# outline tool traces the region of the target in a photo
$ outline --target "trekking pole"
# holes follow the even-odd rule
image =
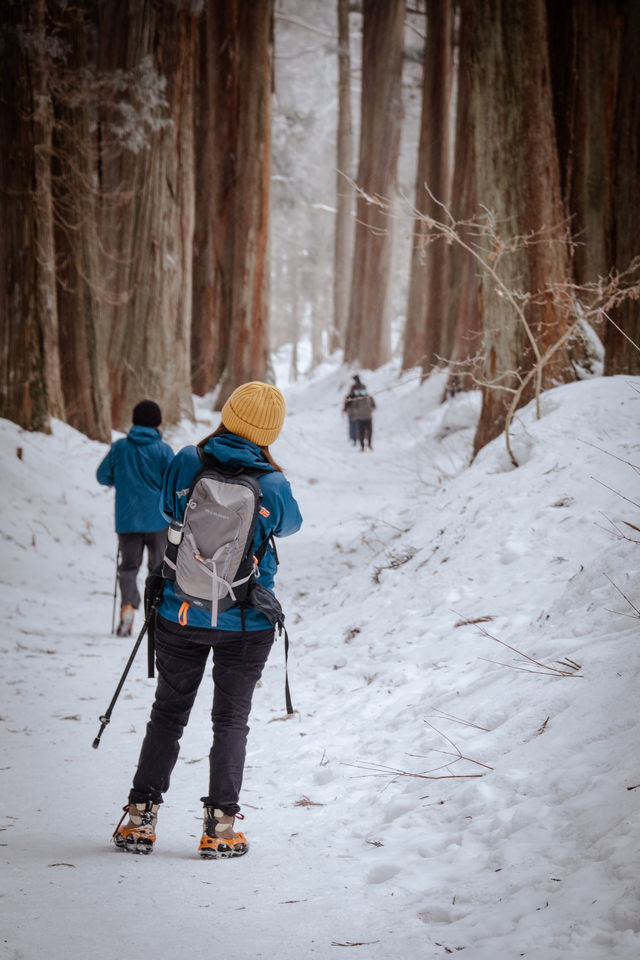
[[[117,597],[118,574],[119,560],[119,553],[120,555],[119,544],[118,546],[116,556],[116,562],[115,575],[113,599],[112,616],[111,634],[115,634],[115,621]]]
[[[141,630],[137,638],[130,656],[110,703],[103,716],[98,717],[101,725],[97,735],[92,744],[94,749],[98,749],[102,734],[109,723],[113,709],[132,665],[143,638],[155,613],[155,606],[153,606],[145,620]]]

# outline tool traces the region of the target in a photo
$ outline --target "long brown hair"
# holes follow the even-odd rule
[[[205,437],[197,444],[198,448],[203,449],[207,442],[212,438],[229,434],[233,434],[221,422],[220,425],[211,433]],[[268,446],[258,446],[264,458],[272,467],[277,472],[284,473],[282,467],[273,459]]]

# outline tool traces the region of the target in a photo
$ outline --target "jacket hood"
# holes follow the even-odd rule
[[[130,428],[126,438],[137,444],[143,445],[155,442],[161,439],[162,435],[157,428],[139,425],[135,425]]]
[[[204,448],[205,452],[212,454],[220,463],[232,466],[250,467],[259,469],[265,472],[273,472],[273,467],[265,459],[259,446],[248,440],[231,433],[209,439]]]

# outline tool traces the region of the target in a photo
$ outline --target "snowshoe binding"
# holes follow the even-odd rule
[[[130,803],[123,808],[124,812],[122,817],[112,836],[113,842],[118,849],[133,853],[146,855],[151,852],[156,839],[155,828],[157,817],[158,805],[148,801],[144,803]],[[123,825],[124,818],[129,814],[129,821]]]
[[[249,845],[244,835],[233,830],[235,816],[225,814],[222,810],[205,806],[203,834],[199,846],[199,854],[202,859],[223,859],[242,856],[248,852]]]

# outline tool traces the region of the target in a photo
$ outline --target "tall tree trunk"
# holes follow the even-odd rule
[[[353,212],[353,189],[351,185],[353,157],[353,140],[351,98],[351,72],[349,10],[349,0],[337,0],[338,40],[338,115],[337,138],[336,205],[334,243],[333,325],[330,332],[329,349],[333,351],[343,346],[348,317],[354,229]]]
[[[107,198],[102,204],[102,237],[111,259],[111,287],[116,301],[112,307],[109,356],[113,421],[120,428],[128,424],[132,406],[145,396],[160,402],[166,422],[193,415],[190,370],[191,274],[194,208],[193,157],[193,59],[194,27],[190,5],[184,1],[157,3],[152,0],[115,0],[104,9],[105,20],[99,32],[101,69],[114,80],[114,89],[103,107],[100,132],[102,188]],[[117,102],[113,102],[120,70],[130,79]]]
[[[57,11],[57,29],[63,29],[67,42],[64,65],[59,63],[53,90],[55,108],[54,165],[54,204],[56,215],[57,299],[58,304],[60,361],[67,422],[91,438],[108,442],[111,438],[104,299],[105,293],[101,286],[101,261],[97,233],[97,197],[92,128],[96,116],[90,112],[93,96],[86,78],[90,76],[92,66],[87,49],[93,25],[80,6],[70,5]]]
[[[474,43],[472,53],[473,96],[472,111],[476,148],[478,201],[494,214],[503,239],[516,245],[513,252],[490,251],[491,262],[508,291],[536,294],[525,306],[528,332],[507,296],[499,295],[494,278],[486,273],[483,284],[484,314],[484,370],[483,405],[474,443],[476,451],[502,431],[513,395],[507,391],[516,389],[536,365],[536,347],[541,353],[559,341],[568,328],[570,318],[557,307],[547,287],[565,282],[568,276],[566,247],[559,241],[563,214],[547,50],[547,24],[544,0],[478,0],[474,6]],[[542,389],[574,378],[565,343],[542,369],[541,382]],[[536,384],[533,378],[521,397],[521,404],[531,400]],[[540,234],[532,245],[516,240],[546,229],[550,235]]]
[[[0,414],[29,430],[48,430],[50,401],[55,415],[61,414],[60,381],[54,364],[57,358],[55,292],[53,279],[51,198],[48,167],[50,139],[44,42],[44,3],[30,4],[2,3],[0,7],[0,33],[2,44],[0,75],[0,259],[3,279],[0,283]],[[46,352],[54,345],[48,364]]]
[[[482,343],[483,315],[482,286],[477,263],[469,252],[455,242],[450,249],[451,263],[448,308],[447,329],[454,330],[454,339],[450,354],[451,366],[446,389],[447,395],[474,388]],[[476,0],[461,0],[458,40],[457,98],[456,108],[454,165],[451,208],[461,240],[466,244],[473,243],[473,229],[464,225],[478,215],[475,170],[475,140],[472,127],[471,104],[470,48],[473,26],[473,6]]]
[[[202,393],[220,384],[216,405],[220,408],[234,388],[246,380],[265,379],[268,369],[268,286],[267,253],[270,152],[271,83],[273,56],[273,0],[256,0],[250,5],[237,0],[207,6],[203,88],[206,100],[202,105],[203,124],[198,127],[198,196],[196,238],[197,260],[193,305],[194,333],[192,364],[195,390]]]
[[[405,10],[404,0],[363,0],[363,34],[361,124],[357,186],[365,193],[358,197],[349,318],[345,347],[345,362],[358,364],[367,369],[375,369],[389,360],[391,353],[390,328],[390,278],[393,220],[389,206],[395,200],[402,111],[401,92],[403,37]]]
[[[225,214],[223,201],[234,179],[235,152],[233,148],[235,111],[237,107],[237,91],[232,82],[235,52],[233,42],[224,39],[225,33],[234,29],[225,22],[230,12],[222,5],[207,4],[199,23],[195,120],[194,124],[195,188],[198,200],[195,211],[192,307],[191,369],[192,389],[201,396],[216,388],[225,367],[228,344],[228,328],[225,324],[224,300],[227,295],[218,251],[224,251],[229,227],[229,213]],[[220,150],[219,144],[230,144],[228,149]]]
[[[290,282],[289,297],[291,305],[291,327],[290,331],[291,353],[289,372],[291,382],[297,382],[299,377],[300,316],[300,276],[301,272],[300,265],[300,244],[298,238],[299,228],[295,227],[292,233],[296,239],[291,251],[290,262]]]
[[[560,4],[547,0],[550,61],[563,199],[571,233],[577,239],[572,258],[575,281],[581,285],[607,273],[606,224],[611,197],[611,141],[616,80],[619,65],[621,20],[616,14],[621,0],[573,0]]]
[[[576,0],[562,5],[547,1],[554,102],[565,207],[576,240],[572,258],[573,277],[579,286],[607,276],[612,268],[620,274],[640,252],[637,237],[639,206],[637,185],[640,160],[640,114],[636,95],[640,73],[635,51],[640,33],[638,5],[630,0]],[[596,326],[605,344],[605,373],[637,373],[640,369],[640,352],[630,341],[640,344],[640,311],[635,300],[627,299]]]
[[[315,239],[315,256],[311,262],[307,261],[307,267],[303,275],[304,288],[306,292],[306,308],[309,314],[311,355],[310,360],[310,370],[314,370],[326,359],[325,344],[325,334],[328,329],[328,319],[331,315],[331,283],[324,265],[331,262],[332,235],[326,217],[322,216],[314,231]]]
[[[565,213],[571,234],[575,239],[570,265],[576,284],[582,285],[607,275],[612,264],[608,239],[610,212],[614,200],[612,191],[615,160],[612,151],[616,87],[620,64],[620,47],[622,27],[621,0],[574,0],[561,4],[547,0],[547,14],[549,22],[549,43],[554,107]],[[607,331],[605,318],[593,319],[594,325],[603,341]],[[576,361],[582,365],[585,358],[576,355]],[[578,340],[572,347],[572,354],[579,344]]]
[[[618,273],[626,270],[632,260],[640,255],[640,243],[638,239],[638,226],[640,222],[640,197],[639,182],[640,160],[640,59],[638,55],[638,42],[640,38],[640,6],[633,0],[620,0],[618,8],[621,13],[621,41],[611,145],[612,153],[611,197],[607,231],[607,246],[608,262]],[[605,340],[605,373],[609,375],[620,374],[640,374],[640,302],[636,299],[628,298],[611,311],[611,322],[607,322]],[[640,272],[637,268],[634,276],[639,277]]]
[[[451,147],[450,131],[451,93],[453,55],[452,46],[452,6],[450,0],[427,0],[427,37],[424,56],[421,123],[414,206],[420,215],[442,220],[444,215],[441,204],[449,206],[451,181],[449,156]],[[450,248],[442,237],[430,243],[425,242],[430,231],[418,220],[414,232],[403,358],[403,369],[419,364],[426,375],[449,354],[453,343],[453,330],[447,329],[450,264]]]
[[[37,245],[38,267],[37,290],[39,313],[43,333],[42,342],[48,411],[50,415],[61,419],[65,419],[65,405],[59,343],[59,314],[55,295],[56,283],[56,256],[54,222],[54,207],[51,170],[52,156],[53,110],[50,88],[52,65],[46,49],[45,37],[47,30],[46,6],[44,0],[36,0],[33,4],[38,28],[42,33],[35,45],[33,78],[34,90],[34,107],[35,201],[37,221]]]

